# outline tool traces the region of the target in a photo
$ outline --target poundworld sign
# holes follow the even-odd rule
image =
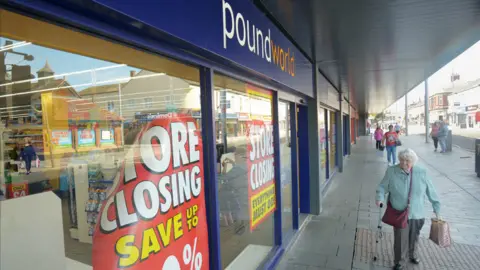
[[[284,49],[273,40],[271,36],[271,31],[269,27],[267,31],[261,29],[253,23],[250,23],[249,19],[244,17],[243,14],[234,12],[232,6],[227,1],[222,0],[223,26],[223,43],[224,49],[227,49],[228,41],[236,38],[236,40],[240,46],[247,47],[250,52],[270,63],[273,63],[276,67],[289,74],[290,76],[295,77],[295,53],[288,48]]]
[[[93,0],[96,2],[169,34],[184,40],[196,46],[204,49],[261,74],[309,96],[313,96],[312,73],[312,65],[303,55],[251,1],[245,0],[174,1],[119,0]]]

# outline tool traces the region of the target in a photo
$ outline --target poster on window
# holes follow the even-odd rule
[[[82,147],[93,146],[95,146],[96,143],[95,138],[95,131],[92,129],[79,129],[78,132],[78,145]]]
[[[72,146],[72,134],[70,130],[53,130],[51,136],[51,142],[54,148],[71,148]]]
[[[101,144],[113,144],[115,143],[114,134],[114,130],[112,129],[102,129],[100,133],[101,138],[100,141]]]
[[[252,231],[276,210],[274,163],[273,128],[272,124],[261,120],[253,120],[248,122],[247,127],[247,148],[248,188],[250,223],[250,230]]]
[[[92,265],[94,270],[126,269],[145,270],[155,269],[164,270],[209,269],[208,239],[204,191],[203,150],[201,134],[192,116],[172,114],[170,118],[155,118],[139,132],[121,167],[111,191],[100,211],[93,237]]]

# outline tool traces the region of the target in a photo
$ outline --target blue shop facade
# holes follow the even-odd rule
[[[251,1],[234,0],[190,1],[41,0],[31,1],[13,0],[0,3],[0,115],[4,128],[2,150],[4,155],[2,191],[7,200],[52,191],[61,199],[65,244],[65,256],[82,264],[88,269],[230,269],[273,269],[309,215],[321,213],[321,199],[334,175],[342,171],[343,163],[358,135],[358,116],[353,105],[321,75],[316,65],[284,35],[272,21]],[[31,144],[37,152],[38,166],[27,169],[14,153],[25,144]]]

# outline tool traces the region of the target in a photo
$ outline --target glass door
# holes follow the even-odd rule
[[[279,103],[279,124],[280,146],[281,177],[281,190],[282,194],[281,198],[282,202],[281,206],[282,216],[282,233],[285,237],[289,232],[293,230],[293,221],[292,200],[293,196],[292,189],[292,165],[296,167],[296,164],[291,162],[292,147],[291,134],[290,109],[290,103],[281,101]]]

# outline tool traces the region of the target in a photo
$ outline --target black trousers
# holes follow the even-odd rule
[[[402,229],[394,228],[394,264],[406,265],[406,259],[410,259],[417,258],[416,250],[420,232],[425,222],[425,219],[409,219],[407,228]],[[408,254],[409,258],[406,258]]]
[[[434,148],[437,149],[438,147],[438,143],[439,141],[437,137],[432,137],[432,139],[434,143]]]
[[[376,149],[379,149],[381,145],[381,140],[376,140]]]

